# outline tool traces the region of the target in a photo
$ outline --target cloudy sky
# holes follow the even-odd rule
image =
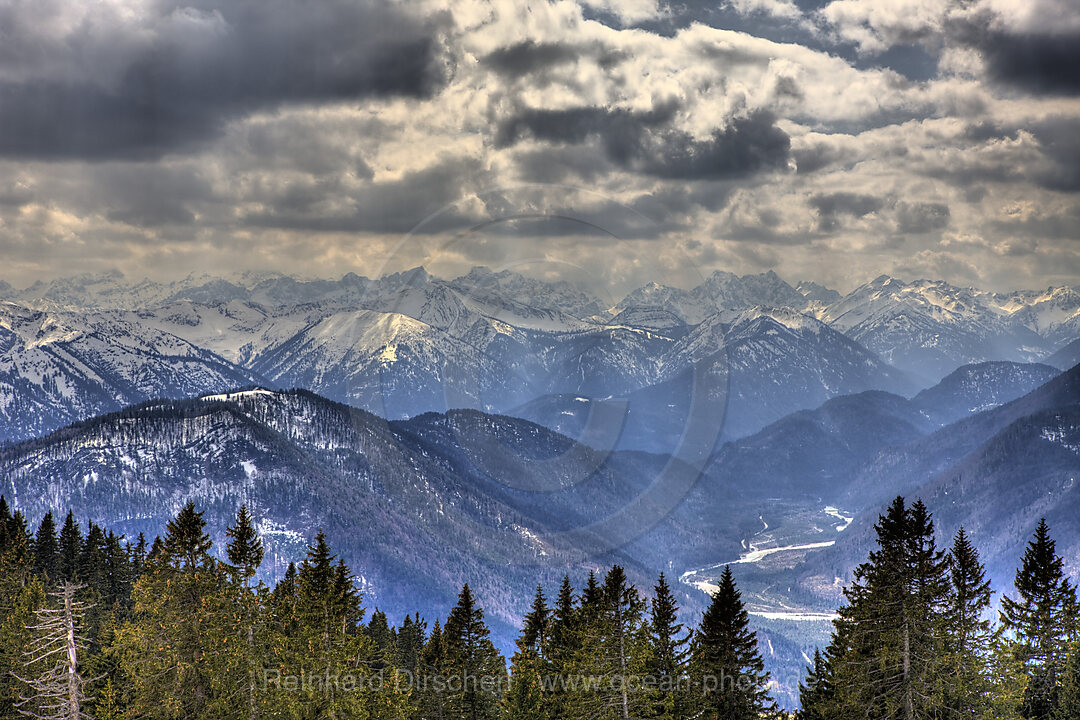
[[[610,291],[655,279],[677,283],[719,268],[741,273],[773,269],[789,280],[812,279],[846,290],[881,273],[1005,289],[1080,282],[1080,12],[1074,0],[265,0],[0,0],[0,278],[18,286],[60,275],[118,268],[130,277],[174,278],[192,272],[278,271],[316,276],[381,273],[422,263],[449,276],[476,264],[583,279]]]

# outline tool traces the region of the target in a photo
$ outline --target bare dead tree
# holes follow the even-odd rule
[[[16,678],[27,685],[27,692],[21,695],[17,706],[21,715],[38,720],[89,720],[90,716],[81,710],[85,697],[86,680],[81,676],[78,666],[79,653],[86,650],[87,641],[80,632],[88,605],[75,599],[76,592],[85,586],[65,582],[60,589],[48,595],[54,600],[50,605],[35,611],[35,624],[29,627],[34,637],[25,652],[24,668],[25,678],[13,673]]]

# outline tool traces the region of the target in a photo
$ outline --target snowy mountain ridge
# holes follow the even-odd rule
[[[843,296],[811,282],[793,287],[773,272],[741,276],[717,271],[690,290],[649,283],[610,307],[580,286],[478,267],[449,282],[416,268],[374,280],[349,273],[338,280],[300,279],[272,273],[247,273],[225,279],[195,275],[176,282],[129,281],[118,273],[60,279],[21,290],[2,285],[0,301],[0,440],[25,438],[84,416],[157,397],[176,398],[254,383],[283,388],[300,387],[395,419],[462,406],[502,413],[548,396],[635,397],[641,402],[672,405],[657,388],[682,376],[700,361],[737,379],[728,416],[731,434],[753,432],[772,420],[844,393],[876,388],[911,395],[962,365],[993,360],[1028,362],[1042,359],[1080,335],[1080,294],[1068,287],[1000,294],[933,281],[905,282],[883,275]]]

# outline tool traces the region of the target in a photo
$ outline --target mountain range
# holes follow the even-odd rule
[[[672,452],[683,433],[689,404],[705,401],[724,419],[720,439],[742,438],[797,410],[813,408],[830,398],[872,389],[912,396],[963,364],[997,360],[1027,362],[1044,359],[1058,367],[1071,367],[1069,344],[1080,335],[1080,295],[1068,287],[1000,294],[929,281],[905,282],[882,276],[844,295],[810,282],[792,286],[772,272],[742,277],[718,271],[690,290],[649,284],[609,307],[583,288],[478,268],[454,280],[441,280],[418,268],[373,280],[350,273],[338,280],[301,280],[287,276],[246,274],[229,279],[200,276],[169,283],[129,282],[118,273],[61,279],[21,289],[0,285],[0,441],[28,439],[86,416],[157,398],[180,398],[252,384],[275,388],[303,388],[395,420],[459,407],[521,416],[574,435],[599,404],[617,401],[624,410],[618,448]],[[713,376],[709,397],[701,397],[701,372]]]
[[[995,583],[1004,586],[1033,518],[1043,513],[1056,522],[1060,550],[1080,554],[1080,531],[1067,520],[1080,510],[1074,479],[1080,471],[1080,367],[1062,374],[1046,365],[999,362],[965,366],[911,399],[878,390],[832,398],[815,409],[794,412],[747,437],[724,442],[706,459],[694,484],[666,488],[670,508],[632,518],[641,524],[603,544],[604,523],[649,493],[685,460],[641,451],[590,447],[530,420],[463,409],[391,421],[303,390],[275,391],[259,388],[139,404],[0,449],[1,492],[34,521],[46,511],[68,508],[129,534],[161,532],[166,520],[189,498],[205,510],[219,548],[226,525],[241,502],[254,509],[269,550],[266,573],[276,575],[301,554],[315,529],[324,528],[333,546],[360,574],[370,602],[390,611],[413,608],[432,618],[442,616],[463,581],[476,586],[501,644],[508,647],[537,578],[552,588],[566,571],[580,584],[588,570],[619,561],[638,585],[647,588],[660,570],[685,579],[678,592],[686,613],[700,612],[716,567],[732,561],[765,636],[775,639],[770,665],[789,677],[816,636],[797,619],[835,606],[837,589],[869,546],[868,532],[883,502],[899,491],[926,499],[948,533],[961,523],[983,544]]]

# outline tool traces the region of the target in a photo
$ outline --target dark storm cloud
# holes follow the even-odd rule
[[[1030,133],[1038,143],[1041,161],[1024,165],[1009,163],[1005,158],[995,161],[978,161],[966,163],[934,164],[921,170],[925,175],[946,180],[961,187],[988,182],[1006,183],[1025,180],[1043,188],[1060,192],[1080,192],[1080,120],[1065,116],[1052,116],[1023,127],[1002,125],[990,122],[969,125],[961,135],[965,139],[979,143],[1018,139],[1022,130]]]
[[[883,199],[870,195],[841,192],[839,193],[820,194],[812,195],[809,199],[809,204],[818,211],[818,227],[823,232],[831,232],[840,228],[841,224],[838,216],[846,215],[858,218],[877,211],[884,207],[886,203]]]
[[[623,109],[611,109],[600,107],[581,107],[559,110],[527,109],[500,123],[496,137],[496,146],[506,147],[529,135],[539,140],[558,143],[580,144],[592,136],[602,136],[609,153],[615,158],[624,157],[644,142],[644,137],[649,130],[667,125],[673,120],[679,107],[674,100],[659,104],[650,111],[636,112]]]
[[[945,228],[948,224],[950,217],[950,211],[948,205],[940,203],[913,203],[899,202],[896,207],[896,220],[897,230],[902,233],[921,234]]]
[[[515,44],[497,49],[480,59],[483,64],[501,74],[514,77],[522,76],[547,69],[551,67],[576,61],[581,52],[577,47],[562,43],[549,43],[526,40]]]
[[[861,217],[881,209],[885,204],[884,200],[875,196],[855,193],[839,192],[840,193],[817,194],[810,197],[809,202],[819,213],[831,215],[845,214],[857,217]]]
[[[1045,188],[1062,192],[1080,192],[1080,119],[1065,117],[1054,117],[1043,121],[1033,126],[1032,131],[1039,143],[1041,150],[1049,162],[1048,166],[1037,172],[1034,179],[1040,185]]]
[[[298,3],[291,0],[233,0],[200,3],[181,9],[163,5],[144,34],[152,39],[139,44],[131,39],[132,29],[116,29],[113,37],[99,29],[69,38],[55,51],[60,58],[73,47],[88,52],[113,41],[124,53],[116,79],[98,82],[57,74],[44,78],[7,73],[0,85],[0,155],[24,158],[60,159],[151,158],[182,150],[216,135],[229,119],[261,109],[296,103],[339,101],[376,96],[430,96],[446,79],[432,24],[407,18],[396,6],[370,1],[329,0],[317,3]],[[9,12],[0,16],[0,38],[18,21]]]
[[[1075,95],[1080,94],[1080,34],[1050,35],[1026,34],[1018,35],[997,32],[988,34],[980,48],[993,77],[1002,82],[1030,91],[1045,93]]]
[[[708,179],[744,177],[762,171],[786,168],[790,153],[790,137],[775,124],[776,119],[770,112],[758,111],[745,118],[734,119],[726,128],[714,131],[710,139],[703,141],[694,140],[687,133],[673,132],[665,136],[657,152],[653,153],[645,164],[646,172],[670,179]]]
[[[975,48],[982,56],[992,80],[1032,93],[1075,95],[1080,94],[1080,32],[1012,31],[991,12],[981,12],[949,23],[946,31],[958,43]]]
[[[845,161],[850,157],[850,153],[843,152],[833,145],[824,143],[815,143],[793,151],[792,155],[797,168],[797,173],[801,175],[814,173],[838,162]]]
[[[708,140],[697,140],[687,133],[667,128],[679,107],[672,100],[646,112],[594,107],[582,107],[563,110],[526,110],[501,123],[496,136],[496,144],[501,147],[509,146],[528,136],[545,142],[563,144],[581,144],[591,139],[599,139],[609,161],[623,168],[666,179],[716,179],[745,177],[760,171],[785,168],[790,154],[790,137],[776,126],[776,119],[770,112],[758,111],[747,117],[733,119],[727,127],[715,130]]]
[[[305,185],[291,184],[279,192],[267,195],[261,202],[272,211],[247,215],[243,219],[244,225],[280,229],[328,232],[435,233],[461,229],[484,219],[467,215],[454,205],[466,194],[466,188],[475,185],[474,179],[479,171],[478,162],[467,157],[444,160],[422,170],[407,173],[397,180],[367,184],[355,189],[325,186],[326,181],[314,181]],[[328,197],[340,200],[344,195],[348,201],[346,207],[327,207],[321,203]]]

